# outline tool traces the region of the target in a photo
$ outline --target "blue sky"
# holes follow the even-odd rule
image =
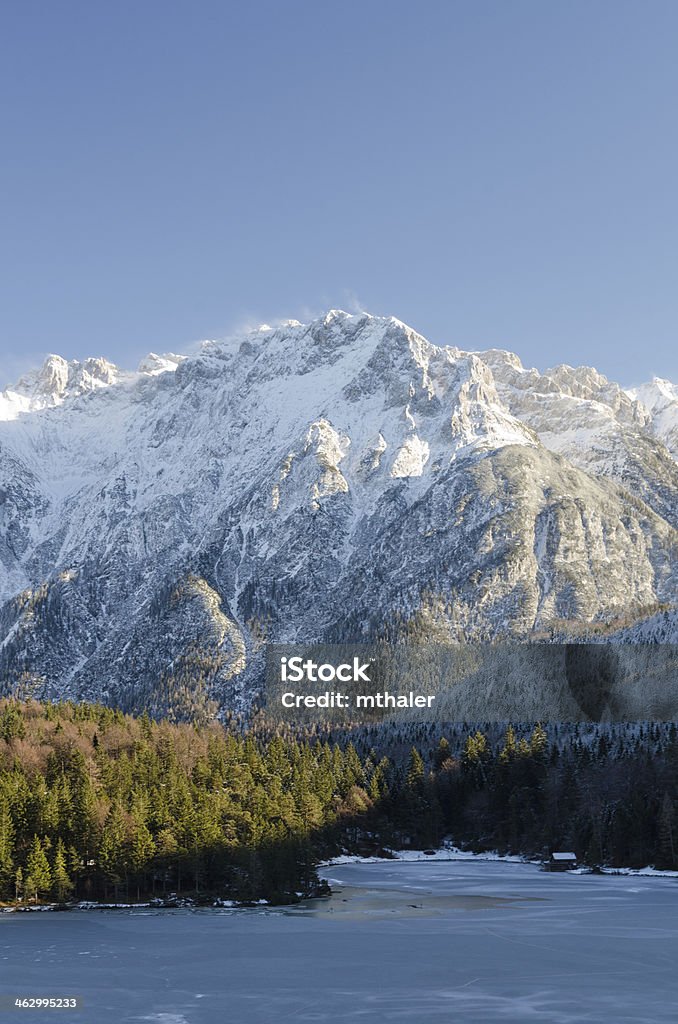
[[[183,350],[192,340],[223,335],[246,323],[311,315],[333,306],[397,315],[436,341],[471,348],[498,346],[516,350],[528,365],[589,362],[627,384],[658,374],[678,379],[678,61],[678,5],[672,0],[567,0],[482,0],[406,3],[395,0],[230,2],[9,0],[0,12],[0,139],[0,384],[50,350],[75,358],[102,354],[132,367],[147,350]]]

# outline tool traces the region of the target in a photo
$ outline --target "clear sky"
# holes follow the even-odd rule
[[[240,0],[114,0],[4,0],[0,8],[0,385],[50,350],[74,358],[100,354],[132,367],[146,351],[181,350],[196,339],[223,336],[241,325],[289,317],[303,319],[336,306],[398,316],[438,343],[512,348],[530,365],[589,362],[626,384],[657,374],[678,379],[678,6],[675,0],[341,0]]]

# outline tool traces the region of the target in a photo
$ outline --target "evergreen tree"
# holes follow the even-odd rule
[[[518,751],[515,729],[510,724],[505,732],[504,745],[499,755],[499,759],[500,763],[505,764],[511,760],[517,755]]]
[[[412,747],[410,753],[410,757],[406,777],[406,785],[408,789],[417,789],[425,774],[425,770],[423,758],[416,748]]]
[[[63,840],[59,839],[56,848],[52,870],[52,893],[59,903],[65,903],[71,895],[73,891],[74,886],[69,876],[67,868],[67,860],[66,851]]]
[[[11,898],[15,872],[13,855],[15,832],[8,800],[0,795],[0,899]]]
[[[27,859],[25,885],[26,894],[37,901],[40,896],[48,893],[52,884],[52,878],[50,866],[44,844],[37,835],[34,835],[32,845]]]
[[[127,867],[125,856],[126,833],[124,820],[120,806],[116,802],[111,805],[103,826],[99,851],[99,865],[107,878],[116,885],[121,881]]]
[[[676,836],[676,810],[669,794],[665,791],[662,798],[658,826],[658,844],[659,862],[657,866],[664,868],[674,868],[678,867],[677,849],[678,843]]]
[[[534,728],[530,740],[530,752],[532,757],[537,758],[543,758],[546,754],[548,743],[548,739],[547,734],[541,723],[537,723]]]
[[[438,746],[435,752],[434,761],[434,767],[438,770],[442,769],[446,764],[451,761],[452,757],[450,745],[448,741],[445,737],[441,737],[439,741]]]
[[[6,703],[0,714],[0,737],[8,743],[15,738],[23,738],[25,735],[25,726],[21,711],[21,704],[17,701],[11,700]]]
[[[572,848],[583,861],[612,865],[677,867],[678,731],[675,725],[539,725],[519,735],[512,725],[504,734],[490,722],[470,733],[449,725],[443,738],[434,724],[373,723],[363,728],[332,731],[315,725],[295,736],[288,728],[274,735],[266,725],[254,723],[245,736],[236,722],[230,729],[140,720],[100,706],[0,701],[0,720],[9,739],[0,739],[0,898],[110,898],[110,886],[123,883],[143,899],[160,886],[163,892],[199,891],[211,897],[294,899],[297,891],[314,891],[314,862],[344,849],[377,848],[408,840],[424,848],[449,835],[460,845],[541,855],[545,849]],[[20,760],[22,749],[31,749],[31,759]]]

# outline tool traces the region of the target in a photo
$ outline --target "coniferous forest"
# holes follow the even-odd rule
[[[570,849],[589,866],[678,868],[678,734],[675,725],[556,727],[375,726],[337,735],[317,729],[304,735],[277,735],[255,727],[247,733],[234,726],[177,724],[128,716],[101,705],[0,701],[0,902],[128,901],[186,896],[204,902],[220,899],[286,902],[324,893],[315,872],[319,860],[343,852],[384,854],[393,849],[434,847],[446,838],[465,848],[541,857],[553,850]]]

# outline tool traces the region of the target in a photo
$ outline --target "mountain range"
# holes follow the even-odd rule
[[[523,367],[516,355],[498,349],[472,353],[429,341],[397,319],[333,311],[306,325],[293,321],[201,346],[192,356],[150,354],[133,373],[100,358],[68,362],[55,354],[0,395],[0,680],[5,692],[102,700],[124,708],[188,716],[209,705],[226,710],[248,703],[253,670],[265,642],[395,640],[424,641],[589,639],[678,642],[678,387],[662,379],[627,390],[591,368],[560,365],[543,372]]]

